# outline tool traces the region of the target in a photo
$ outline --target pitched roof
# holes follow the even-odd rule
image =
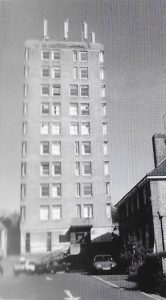
[[[157,167],[147,174],[147,176],[166,176],[166,157]]]

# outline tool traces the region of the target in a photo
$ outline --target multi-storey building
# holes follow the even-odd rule
[[[61,41],[50,40],[46,37],[42,40],[27,40],[25,44],[24,91],[23,108],[22,141],[21,184],[21,253],[29,252],[34,253],[52,251],[63,248],[67,243],[61,243],[61,238],[75,221],[79,224],[88,224],[92,225],[91,236],[95,237],[106,232],[110,229],[111,221],[110,192],[110,171],[107,115],[107,104],[105,90],[104,50],[102,45],[85,39],[81,42]]]

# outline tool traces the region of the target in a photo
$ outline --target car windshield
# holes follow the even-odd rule
[[[112,260],[111,256],[105,255],[99,255],[101,256],[96,256],[94,259],[95,262],[104,261],[111,261]]]

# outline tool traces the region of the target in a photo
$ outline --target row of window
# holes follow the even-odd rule
[[[51,149],[51,154],[54,155],[60,155],[61,153],[61,142],[57,141],[58,142],[52,142]],[[49,142],[42,141],[40,147],[40,155],[49,154]],[[82,155],[86,155],[92,153],[89,151],[91,151],[89,142],[82,142]],[[23,141],[22,144],[22,156],[26,156],[27,154],[27,141]],[[104,156],[108,155],[108,141],[104,141],[103,144],[103,154]],[[78,145],[76,141],[75,147],[75,154],[78,155],[78,150],[76,147],[78,147]],[[59,133],[58,129],[56,132],[57,133]]]
[[[128,200],[123,206],[120,213],[121,213],[121,216],[122,220],[134,213],[134,212],[139,210],[140,208],[141,203],[143,203],[145,205],[147,204],[148,198],[148,192],[144,186],[140,193],[136,193],[134,196],[134,197],[128,199]]]
[[[50,60],[50,59],[54,61],[59,61],[61,58],[61,53],[60,49],[42,49],[41,52],[41,59],[45,61]],[[73,50],[73,62],[78,62],[76,61],[84,62],[88,62],[88,51],[79,50]],[[99,62],[102,63],[104,62],[104,51],[99,51]],[[28,60],[29,58],[29,48],[25,48],[25,59]]]
[[[59,103],[51,103],[53,104],[47,103],[41,103],[41,115],[45,116],[49,116],[50,112],[50,105],[51,107],[51,114],[59,116],[61,112],[61,104]],[[70,103],[69,108],[69,115],[73,116],[77,116],[79,111],[79,104],[77,103]],[[80,106],[80,112],[82,116],[86,116],[89,115],[90,111],[89,110],[89,103],[81,103]],[[101,110],[102,116],[106,116],[106,103],[102,103],[102,107],[101,105],[102,111]],[[27,103],[24,103],[23,108],[23,114],[26,115],[27,115]]]
[[[40,175],[43,176],[49,176],[50,174],[50,166],[49,162],[42,162],[40,166]],[[92,167],[91,162],[89,162],[85,161],[87,162],[82,162],[82,175],[92,175]],[[52,162],[52,176],[61,175],[61,162]],[[27,172],[27,164],[26,162],[22,162],[21,165],[21,176],[24,177],[26,176]],[[109,175],[109,161],[104,161],[104,174],[105,176]],[[80,170],[81,170],[80,166],[80,162],[75,162],[75,173],[77,176],[80,175]]]
[[[49,116],[50,114],[54,116],[60,116],[61,112],[61,103],[55,102],[52,103],[44,102],[42,103],[41,104],[41,115],[45,116]],[[75,103],[74,102],[69,104],[69,115],[73,116],[77,116],[79,114],[79,110],[82,116],[88,116],[90,113],[90,107],[89,103],[79,103],[81,104]],[[107,112],[107,108],[106,103],[101,103],[101,114],[102,116],[106,116]],[[28,103],[24,102],[23,103],[23,115],[25,115],[25,117],[28,113]]]
[[[45,61],[45,60],[47,61],[51,59],[53,61],[59,61],[61,58],[61,53],[60,49],[42,49],[41,52],[41,59]],[[78,62],[76,61],[84,62],[88,62],[88,51],[84,50],[73,50],[73,62]],[[104,62],[104,51],[99,51],[99,62],[102,63]],[[29,58],[29,48],[25,48],[25,59],[28,60]]]
[[[39,218],[41,221],[54,220],[61,220],[62,218],[62,205],[54,205],[50,207],[49,205],[41,205],[39,209]],[[88,204],[80,205],[82,204],[77,204],[75,208],[75,214],[77,218],[93,218],[94,216],[93,208],[93,204]],[[111,218],[111,210],[110,203],[106,203],[106,219]],[[26,219],[26,215],[25,206],[22,206],[21,209],[21,219],[24,220]]]
[[[84,97],[89,97],[89,85],[82,85],[80,86],[76,84],[70,84],[69,89],[69,96],[72,97],[79,97],[77,96]],[[59,84],[51,84],[53,85],[46,84],[42,84],[41,87],[41,96],[60,96],[61,94],[61,85]],[[101,85],[100,88],[100,97],[103,98],[105,97],[105,85]],[[26,84],[24,84],[24,96],[27,97],[28,95],[28,85]]]
[[[90,122],[81,122],[79,125],[79,122],[70,122],[69,127],[69,131],[70,135],[79,135],[77,134],[86,135],[90,135]],[[41,135],[46,135],[50,134],[50,124],[51,126],[51,132],[53,135],[60,134],[60,124],[56,123],[49,124],[51,123],[47,122],[42,122],[40,127],[40,131]],[[102,133],[103,135],[107,135],[107,124],[108,123],[104,122],[102,124]]]
[[[54,155],[60,155],[61,153],[61,142],[59,141],[55,141],[51,143],[52,142],[46,141],[42,141],[40,144],[40,154],[42,155],[46,155],[50,154],[50,148],[51,150],[51,154]],[[75,155],[80,155],[78,154],[86,155],[90,155],[91,153],[91,142],[89,141],[83,141],[80,143],[79,141],[75,141],[77,142],[74,142],[74,151]]]
[[[76,197],[87,196],[92,196],[92,184],[90,183],[82,183],[84,184],[77,183],[75,193]],[[51,188],[51,194],[53,198],[61,197],[62,196],[61,194],[62,192],[61,183],[54,183]],[[50,194],[50,187],[48,183],[42,183],[40,187],[40,196],[41,198],[46,197],[48,198]],[[21,198],[22,200],[26,198],[26,185],[27,184],[23,183],[21,185]],[[105,196],[110,196],[110,182],[105,182]]]
[[[42,141],[40,144],[40,154],[42,155],[46,155],[50,154],[55,155],[61,155],[61,142],[59,141],[55,141],[51,142],[47,141]],[[78,154],[86,155],[90,155],[91,153],[91,142],[87,141],[84,142],[84,141],[80,143],[81,142],[77,141],[74,144],[74,151],[75,155],[80,155]],[[22,144],[22,154],[23,156],[27,154],[27,141],[23,141]],[[104,155],[108,155],[108,143],[109,142],[105,141],[103,143],[103,153]],[[51,152],[50,150],[51,147]]]

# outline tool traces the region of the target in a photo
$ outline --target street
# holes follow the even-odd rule
[[[17,300],[88,300],[126,300],[140,300],[157,299],[155,300],[165,299],[161,297],[156,295],[149,295],[136,290],[135,284],[131,282],[125,281],[125,276],[119,275],[103,275],[97,276],[87,275],[83,273],[58,273],[54,275],[21,275],[17,277],[12,276],[0,277],[0,300],[4,299]]]

